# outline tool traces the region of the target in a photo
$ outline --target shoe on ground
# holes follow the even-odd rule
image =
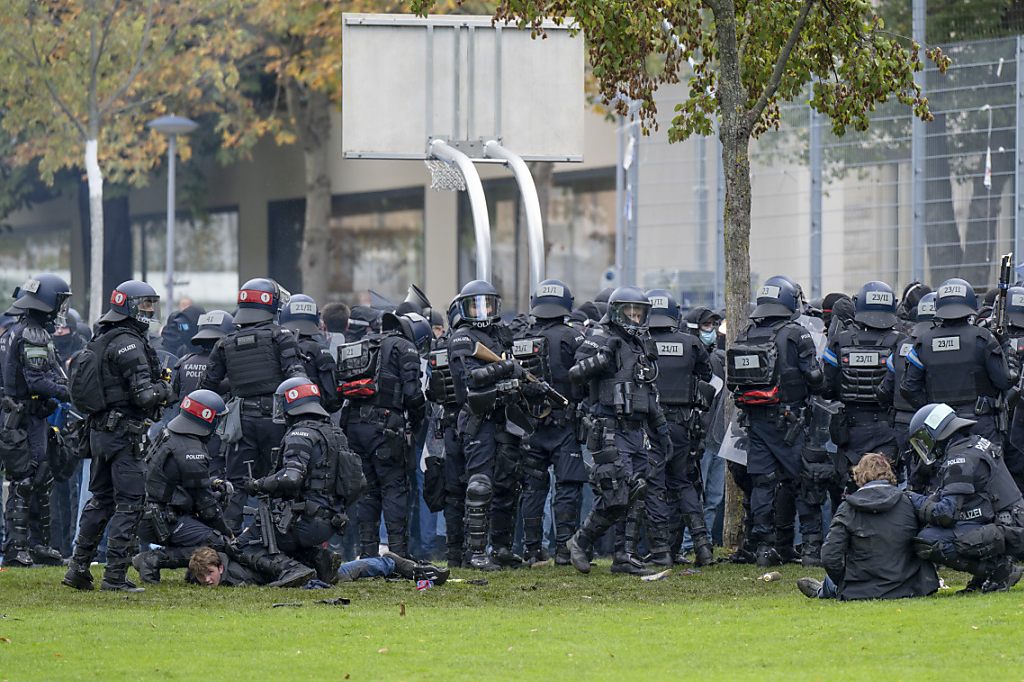
[[[822,582],[809,577],[804,577],[797,580],[797,587],[804,596],[810,598],[818,598],[822,586]]]
[[[782,565],[783,561],[774,547],[763,545],[758,547],[756,554],[756,565],[760,568],[764,568]]]
[[[127,580],[118,583],[110,582],[104,579],[101,583],[100,588],[103,591],[113,591],[129,593],[140,593],[145,591],[145,589],[137,586]]]
[[[502,566],[492,560],[490,556],[485,552],[480,552],[471,554],[469,561],[469,568],[487,572],[492,572],[501,570]]]
[[[579,546],[575,535],[567,541],[566,546],[570,556],[570,561],[574,568],[581,573],[588,574],[591,569],[591,564],[587,552]]]

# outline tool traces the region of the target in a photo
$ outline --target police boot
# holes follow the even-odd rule
[[[696,565],[701,567],[710,565],[715,562],[713,548],[705,524],[702,514],[688,514],[687,521],[693,542]]]
[[[803,534],[801,561],[802,566],[806,568],[813,567],[819,567],[822,565],[820,555],[822,543],[822,538],[820,534]]]
[[[623,573],[640,576],[652,575],[655,571],[645,567],[642,561],[634,555],[629,554],[625,552],[614,552],[610,572],[615,573]]]
[[[94,579],[89,569],[89,564],[80,564],[73,559],[68,563],[68,568],[62,581],[62,584],[83,591],[90,591],[94,589]]]
[[[11,511],[8,521],[8,526],[9,535],[3,559],[4,568],[27,567],[33,567],[33,559],[29,550],[29,509],[28,500],[22,490],[26,487],[18,483],[12,482],[8,490],[10,498],[9,502]]]
[[[493,514],[491,526],[491,540],[493,559],[499,566],[511,568],[520,568],[523,564],[523,558],[514,553],[511,548],[513,540],[513,529],[514,517],[509,517],[504,514]]]
[[[276,576],[275,580],[267,584],[271,587],[301,587],[311,580],[316,578],[317,574],[315,570],[298,562],[283,554],[279,554],[271,558],[267,558],[267,574]]]
[[[343,562],[343,555],[325,548],[321,548],[317,547],[314,553],[312,566],[316,573],[318,579],[329,584],[333,585],[337,583],[339,578],[338,571]]]
[[[638,538],[636,534],[639,530],[638,524],[631,516],[626,519],[621,531],[616,534],[616,544],[610,571],[614,573],[623,573],[642,576],[654,574],[653,570],[645,568],[643,562],[638,556],[637,548]]]
[[[523,560],[529,565],[546,561],[550,558],[543,545],[543,517],[532,517],[523,519],[524,554]]]
[[[135,593],[144,591],[144,588],[138,587],[127,579],[127,571],[130,560],[130,553],[132,545],[128,543],[108,541],[107,561],[100,589],[106,591],[118,591]]]
[[[661,568],[671,568],[675,562],[670,549],[665,530],[656,528],[649,533],[650,553],[650,563]]]
[[[30,554],[34,562],[42,565],[59,566],[65,565],[64,559],[60,552],[51,546],[51,518],[49,498],[49,492],[52,485],[52,478],[49,482],[36,489],[38,509],[38,535],[40,542],[30,548]]]
[[[773,546],[769,544],[759,544],[755,554],[755,562],[758,568],[763,568],[781,565],[783,561],[779,554]]]
[[[433,581],[435,585],[443,585],[450,576],[450,570],[434,566],[426,562],[419,562],[386,552],[383,556],[392,560],[395,565],[395,572],[404,578],[415,581],[426,580]]]
[[[37,544],[31,548],[30,553],[32,560],[37,564],[53,566],[60,566],[64,565],[64,560],[59,551],[54,548],[44,544]]]
[[[487,544],[489,532],[489,520],[491,497],[491,491],[489,479],[478,475],[474,475],[467,486],[467,493],[464,525],[467,541],[467,554],[469,558],[468,568],[484,571],[494,571],[501,570],[502,566],[491,559],[487,552]]]
[[[160,584],[160,569],[170,569],[187,567],[195,547],[165,547],[160,549],[142,552],[136,555],[132,560],[132,565],[139,574],[141,581],[148,584]]]
[[[575,569],[582,573],[587,574],[590,572],[591,568],[589,553],[592,549],[592,539],[585,529],[581,528],[567,541],[566,548],[569,554],[571,563]]]
[[[986,579],[981,589],[982,593],[1009,591],[1021,578],[1023,572],[1020,567],[1016,566],[1008,556],[982,563],[989,564]]]
[[[404,523],[398,524],[391,524],[385,523],[388,539],[388,545],[389,551],[400,556],[408,556],[407,530]]]
[[[361,522],[358,529],[360,548],[360,558],[379,557],[379,522]]]
[[[556,565],[563,566],[570,565],[571,561],[569,552],[566,544],[570,538],[574,535],[577,529],[577,515],[563,512],[559,510],[555,514],[556,545],[554,561]]]

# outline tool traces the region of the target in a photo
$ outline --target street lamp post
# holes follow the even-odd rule
[[[167,115],[151,121],[146,125],[157,132],[168,136],[168,181],[167,204],[166,249],[166,298],[169,312],[172,308],[174,301],[174,284],[175,222],[176,140],[178,135],[186,135],[194,131],[198,124],[190,119],[173,115]]]

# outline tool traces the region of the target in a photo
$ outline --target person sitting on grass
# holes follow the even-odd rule
[[[821,552],[822,563],[828,574],[823,582],[807,577],[797,580],[797,586],[804,595],[811,598],[836,598],[842,600],[873,599],[892,599],[929,595],[938,590],[939,583],[934,564],[919,558],[914,551],[914,539],[919,529],[916,511],[910,500],[896,485],[896,478],[886,457],[876,453],[867,453],[853,469],[853,477],[858,489],[846,497],[834,516]]]
[[[348,582],[363,578],[381,577],[392,578],[402,578],[418,581],[432,581],[434,585],[440,586],[446,582],[450,574],[449,570],[398,556],[389,552],[382,556],[351,561],[340,566],[338,572],[339,582]],[[229,586],[266,585],[275,579],[275,575],[263,575],[232,560],[225,554],[216,551],[209,547],[201,547],[193,552],[185,578],[187,582],[204,586]]]

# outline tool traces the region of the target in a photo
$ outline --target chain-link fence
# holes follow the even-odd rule
[[[1018,147],[1021,98],[1024,94],[1022,36],[942,46],[954,62],[945,75],[930,67],[924,74],[924,88],[936,120],[915,126],[909,108],[891,101],[874,111],[868,132],[834,136],[828,120],[812,112],[804,100],[783,105],[780,127],[751,144],[753,207],[750,264],[754,280],[784,273],[803,283],[810,295],[856,290],[866,281],[879,278],[898,288],[916,278],[934,285],[949,277],[963,277],[979,288],[994,283],[1001,253],[1021,250],[1023,236],[1015,227],[1024,197],[1023,177],[1014,171],[1024,159]],[[718,142],[712,137],[669,146],[665,134],[675,105],[685,94],[685,84],[660,94],[662,128],[641,144],[638,243],[638,276],[642,284],[669,286],[688,300],[722,302],[721,201],[724,191]]]

